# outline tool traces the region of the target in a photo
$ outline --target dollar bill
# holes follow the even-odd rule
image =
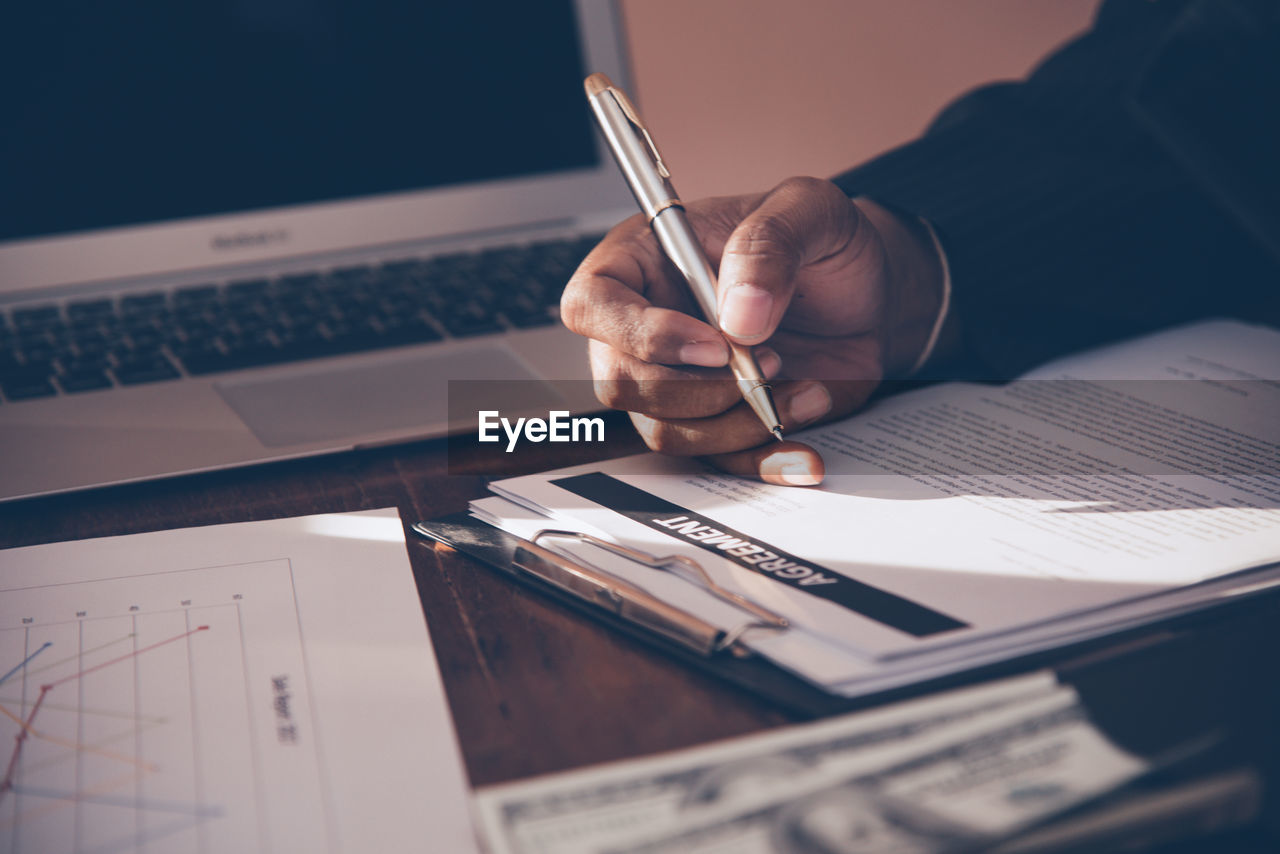
[[[917,743],[917,748],[875,768],[866,768],[834,784],[817,778],[801,782],[791,791],[757,799],[753,804],[694,817],[644,840],[606,846],[604,854],[939,854],[976,850],[1035,822],[1079,804],[1138,776],[1148,764],[1114,746],[1093,726],[1075,695],[1061,693],[1010,706],[930,733]]]
[[[480,790],[475,801],[478,824],[493,854],[594,854],[611,846],[646,837],[696,816],[748,803],[822,779],[835,783],[869,763],[886,761],[927,735],[1004,708],[1051,696],[1074,702],[1074,692],[1057,684],[1052,674],[1046,671],[828,720],[645,759],[633,760]]]

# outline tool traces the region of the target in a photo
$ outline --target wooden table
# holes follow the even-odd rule
[[[787,713],[740,690],[695,673],[628,640],[615,635],[459,556],[441,558],[432,546],[409,534],[408,548],[471,781],[477,786],[599,762],[679,748],[781,725],[793,720]],[[183,527],[395,506],[405,523],[466,509],[469,500],[486,495],[489,476],[515,473],[495,470],[492,457],[437,441],[153,482],[0,505],[0,548]],[[1098,701],[1098,714],[1131,742],[1208,721],[1230,737],[1226,763],[1275,757],[1280,700],[1274,657],[1280,649],[1280,606],[1273,604],[1138,643],[1144,650],[1075,664],[1087,696]],[[544,446],[523,464],[532,471],[644,450],[622,415],[609,415],[606,445]],[[1214,852],[1280,851],[1280,844],[1260,827],[1212,844]],[[1271,789],[1280,787],[1280,774],[1270,771]],[[1274,800],[1268,820],[1276,823]]]

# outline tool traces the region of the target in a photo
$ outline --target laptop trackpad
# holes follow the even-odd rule
[[[508,351],[491,345],[483,348],[292,372],[281,375],[216,383],[216,390],[267,448],[351,439],[408,430],[425,435],[443,435],[449,425],[449,380],[503,380],[499,383],[454,384],[453,410],[474,420],[476,409],[492,404],[496,393],[502,397],[502,410],[563,408],[563,399],[552,386],[536,377]],[[475,407],[458,397],[475,396]]]

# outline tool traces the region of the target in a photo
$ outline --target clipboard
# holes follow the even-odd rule
[[[600,592],[591,579],[600,572],[547,547],[560,535],[583,541],[584,534],[547,529],[533,542],[517,537],[462,512],[438,519],[415,523],[411,528],[419,535],[478,560],[521,585],[552,598],[580,614],[598,622],[686,665],[765,699],[803,717],[823,717],[867,706],[866,698],[850,699],[830,694],[750,652],[737,640],[744,628],[765,626],[771,613],[746,599],[737,603],[746,616],[742,625],[726,631],[685,614],[629,607],[635,600],[622,600]],[[584,538],[593,545],[651,566],[667,566],[668,560],[592,538]],[[694,573],[702,571],[686,565],[674,568]],[[616,578],[612,586],[617,589],[628,585]],[[785,620],[776,627],[785,629]]]
[[[442,518],[412,524],[413,531],[422,537],[481,562],[520,585],[554,599],[570,609],[702,673],[776,704],[787,712],[803,718],[818,718],[844,713],[898,699],[1047,666],[1053,668],[1064,682],[1074,684],[1103,662],[1132,655],[1142,656],[1150,645],[1163,646],[1175,638],[1195,634],[1207,626],[1242,618],[1260,610],[1280,615],[1280,586],[1270,584],[1215,604],[1107,634],[964,669],[893,688],[850,697],[830,694],[740,646],[734,634],[714,627],[668,632],[651,622],[641,621],[610,597],[597,595],[589,588],[553,583],[544,562],[550,549],[503,531],[462,511]],[[604,544],[609,550],[654,566],[665,566],[667,560],[590,537],[593,545]],[[549,567],[577,577],[574,569],[592,569],[555,552]],[[542,535],[564,535],[583,540],[580,533],[547,529]]]

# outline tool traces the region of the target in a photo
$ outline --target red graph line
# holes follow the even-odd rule
[[[30,727],[51,687],[46,685],[41,687],[40,693],[36,701],[33,705],[32,710],[15,738],[15,746],[7,767],[5,778],[0,785],[0,798],[11,789],[14,771],[24,743],[28,735]]]
[[[70,681],[78,679],[112,665],[137,656],[143,653],[185,638],[197,632],[207,630],[209,626],[205,625],[192,630],[107,661],[50,683],[42,687],[42,690],[53,688]]]
[[[0,798],[13,789],[13,778],[23,745],[32,728],[33,723],[48,693],[55,687],[78,679],[107,667],[130,659],[157,648],[186,638],[198,632],[209,630],[209,625],[202,625],[192,630],[158,642],[50,683],[43,685],[30,713],[21,725],[19,733],[15,738],[15,746],[9,760],[4,779],[0,783]]]

